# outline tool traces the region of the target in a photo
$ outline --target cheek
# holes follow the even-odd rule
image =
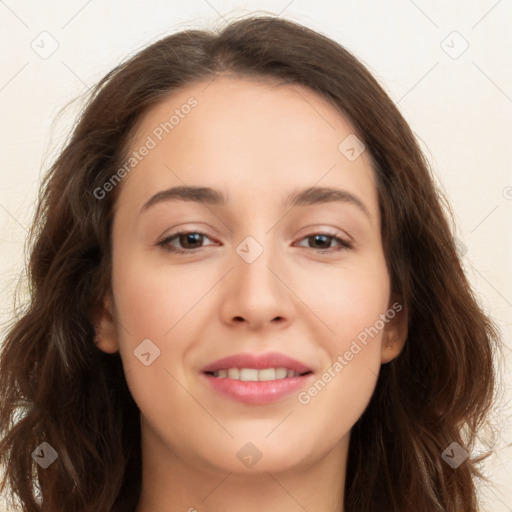
[[[177,382],[184,382],[184,367],[180,364],[186,354],[200,338],[198,331],[201,317],[205,314],[202,309],[208,302],[205,295],[214,285],[217,279],[209,272],[201,271],[190,266],[180,265],[171,268],[167,265],[157,265],[148,263],[149,258],[131,252],[129,259],[120,257],[115,262],[113,270],[112,281],[119,324],[118,331],[120,352],[128,385],[135,400],[143,412],[156,411],[162,412],[167,408],[187,397],[183,395]],[[165,396],[165,400],[159,404],[161,396]],[[162,393],[154,393],[158,388]]]
[[[337,435],[342,430],[351,428],[364,411],[374,391],[381,362],[381,341],[385,324],[381,316],[386,314],[390,291],[388,274],[384,258],[373,257],[366,260],[365,265],[343,269],[336,273],[319,274],[315,276],[315,287],[303,288],[303,292],[322,324],[316,334],[325,357],[324,369],[310,387],[298,397],[298,401],[304,408],[304,415],[318,419],[318,425],[338,425],[330,435]]]
[[[163,341],[171,337],[175,331],[180,329],[182,320],[195,315],[195,307],[200,299],[214,285],[214,280],[209,278],[209,273],[186,265],[178,265],[173,267],[152,261],[148,257],[132,255],[129,259],[119,260],[113,270],[113,286],[116,293],[116,304],[120,320],[125,322],[126,331],[130,333],[130,339],[135,340],[141,338],[152,338]]]
[[[117,275],[116,304],[120,325],[118,330],[120,351],[127,385],[133,398],[143,415],[152,427],[165,427],[161,433],[163,436],[167,425],[172,425],[173,411],[183,411],[192,404],[190,398],[179,383],[184,382],[184,373],[180,364],[190,336],[187,332],[194,320],[191,308],[198,300],[198,291],[186,291],[178,293],[175,289],[181,284],[162,273],[132,267],[130,270],[120,267]],[[176,435],[176,427],[169,429]]]
[[[297,294],[315,315],[321,327],[316,334],[317,339],[324,341],[331,356],[341,353],[348,349],[352,340],[374,324],[386,310],[389,300],[390,286],[388,273],[384,258],[378,250],[355,259],[348,264],[335,268],[326,266],[317,268],[314,273],[305,271],[303,275],[315,278],[296,276],[296,286]]]

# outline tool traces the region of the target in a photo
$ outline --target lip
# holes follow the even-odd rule
[[[263,405],[278,401],[303,388],[314,376],[313,370],[297,360],[275,352],[271,352],[266,354],[256,355],[245,353],[229,356],[209,364],[202,369],[202,376],[214,390],[237,401],[252,405]],[[285,367],[299,373],[312,372],[305,375],[268,381],[252,381],[246,382],[227,377],[221,378],[215,377],[207,373],[229,368],[252,368],[261,369],[271,367]]]
[[[298,373],[308,372],[313,370],[304,364],[292,358],[276,352],[270,352],[262,354],[241,353],[226,357],[213,362],[201,369],[202,373],[218,371],[219,369],[236,368],[251,368],[260,369],[276,367],[285,367],[293,370]]]

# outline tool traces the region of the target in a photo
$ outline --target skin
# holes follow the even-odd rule
[[[307,88],[226,75],[176,91],[144,116],[131,150],[140,148],[154,129],[192,96],[199,102],[122,180],[113,223],[113,261],[112,292],[105,297],[97,318],[98,347],[108,353],[120,351],[129,388],[141,411],[143,467],[142,493],[137,512],[191,511],[342,511],[350,430],[361,416],[373,394],[381,365],[399,355],[407,335],[404,309],[388,322],[308,404],[298,403],[297,392],[269,405],[247,405],[220,394],[201,379],[200,369],[214,360],[237,353],[278,351],[308,364],[314,371],[308,387],[350,348],[352,341],[391,307],[390,279],[382,248],[377,190],[368,150],[351,162],[337,147],[355,129],[325,100]],[[225,207],[177,200],[154,205],[140,214],[141,207],[156,192],[182,185],[209,186],[228,194],[229,201]],[[283,203],[289,192],[313,186],[337,187],[358,197],[370,214],[350,202],[335,202],[290,208]],[[169,245],[181,249],[200,247],[200,252],[179,255],[155,244],[175,231],[206,232],[194,246],[175,238]],[[235,250],[248,235],[262,245],[263,253],[249,264]],[[133,353],[142,340],[150,338],[161,354],[147,367]],[[252,442],[263,456],[249,469],[236,454],[247,442]],[[344,248],[334,238],[316,241],[307,237],[327,232],[353,243],[353,248]]]

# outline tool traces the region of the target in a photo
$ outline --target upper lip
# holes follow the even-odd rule
[[[269,353],[258,354],[242,353],[229,356],[215,361],[202,368],[201,372],[215,372],[221,369],[238,368],[251,368],[258,369],[283,367],[294,370],[298,374],[312,371],[312,369],[299,361],[285,355],[275,352],[267,352]]]

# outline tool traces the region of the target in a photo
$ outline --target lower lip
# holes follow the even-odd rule
[[[299,391],[314,374],[308,374],[304,376],[273,380],[271,381],[250,381],[246,382],[226,377],[222,378],[214,377],[208,374],[203,374],[213,388],[221,393],[227,395],[236,400],[247,404],[256,405],[268,404],[279,400]]]

